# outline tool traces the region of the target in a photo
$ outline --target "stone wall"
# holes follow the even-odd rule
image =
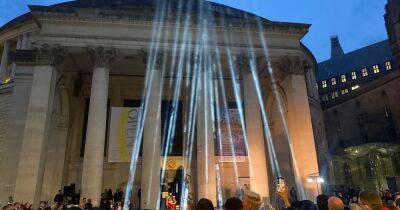
[[[8,111],[10,106],[11,100],[11,90],[6,87],[0,87],[0,165],[3,160],[3,155],[2,155],[5,148],[6,132],[6,130],[8,126]]]
[[[400,97],[400,75],[396,72],[391,73],[372,83],[359,89],[361,95],[352,95],[351,93],[346,96],[347,100],[333,107],[324,110],[326,130],[330,149],[333,152],[344,147],[360,145],[364,143],[383,142],[398,140],[400,136],[400,109],[398,105],[398,100]],[[391,136],[387,131],[390,124],[393,128],[394,132]],[[387,112],[387,118],[385,112]]]

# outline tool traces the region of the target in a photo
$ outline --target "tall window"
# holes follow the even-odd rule
[[[332,85],[336,85],[337,84],[336,79],[337,78],[331,78],[331,83]]]
[[[339,95],[337,91],[333,92],[332,91],[331,98],[333,99],[337,98]]]
[[[344,83],[347,81],[346,75],[341,75],[341,82]]]
[[[327,87],[327,82],[328,81],[324,80],[322,82],[322,87],[325,88]]]
[[[354,70],[351,74],[352,80],[356,80],[357,79],[357,75],[355,71]]]
[[[364,77],[368,76],[368,70],[365,68],[363,68],[362,71],[362,76]]]
[[[373,72],[376,74],[380,72],[379,67],[378,65],[374,65],[373,68]]]
[[[359,88],[361,86],[357,85],[355,85],[350,88],[353,90],[355,90]]]
[[[391,61],[389,61],[385,62],[386,71],[387,70],[392,70],[392,66]]]
[[[162,140],[162,154],[170,156],[182,156],[183,152],[183,139],[182,106],[182,102],[180,101],[175,104],[174,101],[164,100],[163,99],[161,107],[161,121],[162,129],[161,133],[162,137],[161,142]],[[171,119],[175,119],[172,122]]]

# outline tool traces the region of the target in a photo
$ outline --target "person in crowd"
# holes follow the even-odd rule
[[[302,210],[317,210],[317,207],[316,206],[312,201],[308,200],[303,200],[299,202],[299,205],[297,209]]]
[[[395,210],[400,210],[400,198],[398,198],[394,201],[393,205]]]
[[[115,202],[113,208],[113,210],[121,210],[122,208],[122,204],[119,200],[118,202]]]
[[[122,202],[123,192],[119,189],[117,189],[114,194],[114,202]]]
[[[203,198],[199,200],[197,204],[195,209],[198,210],[214,210],[213,203],[208,199]]]
[[[58,190],[58,192],[55,196],[54,199],[54,203],[58,203],[61,204],[63,202],[64,198],[64,197],[61,190]]]
[[[341,192],[338,192],[337,197],[342,200],[343,203],[347,205],[349,202],[349,201],[345,195],[344,196],[343,190],[343,188]]]
[[[298,201],[297,192],[295,188],[293,186],[290,190],[289,194],[290,202]]]
[[[90,198],[88,199],[87,199],[83,209],[86,210],[91,210],[93,208],[92,201]]]
[[[317,196],[317,209],[320,210],[328,210],[328,201],[329,197],[328,196],[324,194],[321,194]]]
[[[243,209],[246,210],[258,210],[260,207],[262,203],[260,195],[254,192],[247,190],[244,191],[243,202]]]
[[[85,209],[84,208],[87,202],[87,199],[85,198],[83,198],[79,205],[81,209]]]
[[[79,206],[80,197],[80,193],[81,195],[80,190],[79,190],[75,193],[74,193],[72,201],[73,204],[78,204]]]
[[[24,203],[26,204],[23,206],[25,206],[25,210],[33,210],[32,204],[28,203]]]
[[[349,204],[349,208],[352,210],[361,210],[361,208],[358,203],[358,197],[354,195],[351,199]]]
[[[56,202],[52,205],[51,205],[50,209],[53,210],[57,210],[62,208],[62,203],[58,202]]]
[[[47,202],[45,201],[41,201],[37,210],[46,210],[47,206]]]
[[[112,189],[108,189],[107,194],[107,198],[108,200],[112,200],[113,198],[113,194]]]
[[[344,204],[342,200],[343,199],[341,199],[337,197],[333,196],[328,199],[328,209],[331,210],[344,210]]]
[[[243,203],[240,199],[236,197],[232,197],[232,198],[227,199],[225,203],[224,208],[226,210],[243,210]]]
[[[67,210],[83,210],[78,206],[74,205],[74,206],[67,208]]]
[[[364,191],[360,193],[359,200],[359,204],[363,210],[365,209],[368,210],[380,210],[383,206],[382,207],[382,202],[380,196],[377,192],[369,191]]]

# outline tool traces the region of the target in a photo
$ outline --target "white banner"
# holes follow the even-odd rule
[[[111,162],[130,162],[131,157],[133,148],[135,146],[136,134],[136,130],[140,115],[140,108],[113,107],[112,106],[111,114],[109,138],[108,161]],[[141,145],[137,145],[138,147]]]

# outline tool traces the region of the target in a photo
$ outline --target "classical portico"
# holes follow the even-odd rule
[[[310,108],[308,88],[314,69],[313,59],[299,42],[307,32],[309,25],[292,23],[280,23],[262,19],[265,30],[261,32],[268,40],[269,58],[265,57],[258,27],[254,17],[252,24],[244,27],[240,20],[248,13],[207,2],[225,13],[227,24],[219,23],[218,32],[212,38],[220,52],[217,57],[213,48],[204,50],[196,39],[199,32],[197,23],[193,20],[186,32],[192,37],[192,43],[174,42],[170,36],[160,36],[155,43],[153,39],[155,5],[138,1],[134,3],[124,0],[113,6],[100,1],[90,6],[78,1],[52,6],[30,6],[31,12],[22,20],[22,27],[10,26],[0,29],[0,42],[3,50],[0,68],[3,82],[1,89],[0,99],[7,100],[6,117],[0,120],[7,127],[0,136],[1,145],[0,173],[5,175],[1,178],[0,203],[4,203],[10,195],[16,201],[31,202],[38,206],[39,200],[51,200],[57,191],[73,184],[76,190],[81,189],[81,198],[91,198],[94,204],[98,206],[103,189],[124,189],[131,173],[129,162],[112,162],[109,155],[112,107],[138,108],[145,103],[141,152],[138,156],[133,181],[131,202],[139,206],[137,191],[141,189],[140,209],[156,209],[165,182],[172,182],[177,168],[182,166],[191,179],[189,191],[194,200],[205,197],[218,204],[218,192],[226,197],[233,196],[247,185],[268,203],[275,192],[275,180],[267,134],[270,131],[282,173],[290,186],[305,186],[304,198],[314,199],[317,192],[316,185],[306,183],[307,176],[318,173],[317,160]],[[246,146],[246,155],[239,161],[217,154],[216,110],[225,108],[216,106],[214,89],[224,81],[226,105],[242,100]],[[165,160],[163,146],[165,115],[179,111],[177,121],[183,125],[174,141],[186,143],[192,133],[194,141],[189,165],[181,146],[172,145],[171,154]],[[176,84],[180,76],[175,71],[179,63],[177,49],[186,49],[183,55],[184,70],[181,77],[192,82],[178,83],[181,91],[176,100],[180,107],[164,107],[173,100],[174,89],[170,84]],[[195,66],[210,53],[210,61],[219,58],[220,74],[209,68]],[[174,19],[169,19],[162,23],[162,30],[184,34],[184,29],[174,26]],[[171,161],[179,165],[169,168],[165,180],[160,179],[163,161]],[[225,33],[230,33],[235,44],[222,38]],[[277,78],[272,78],[268,68],[272,66]],[[192,119],[193,129],[185,127],[185,123]],[[249,47],[248,36],[254,41],[253,47]],[[236,69],[235,77],[231,76],[230,68]],[[193,16],[198,15],[198,11],[192,9]],[[263,109],[268,115],[263,118]],[[192,86],[196,88],[194,92],[190,92]]]

